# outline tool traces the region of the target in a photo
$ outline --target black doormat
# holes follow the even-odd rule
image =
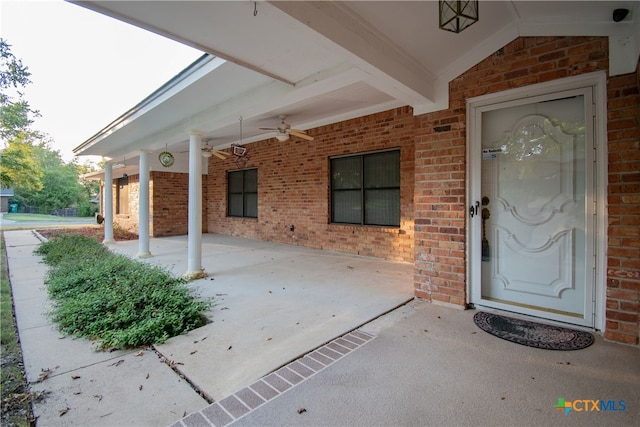
[[[566,328],[542,324],[530,321],[513,318],[486,312],[477,312],[474,316],[474,323],[483,330],[493,335],[506,340],[523,345],[537,348],[553,350],[576,350],[585,348],[591,345],[594,341],[593,335],[589,332],[574,330]]]

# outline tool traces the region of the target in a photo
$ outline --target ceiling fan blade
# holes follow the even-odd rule
[[[308,135],[302,131],[295,129],[289,129],[289,131],[288,131],[290,134],[303,139],[310,141],[314,140],[314,138],[313,137]]]
[[[212,154],[218,158],[222,160],[226,160],[226,157],[221,153],[223,152],[217,151],[211,151]],[[225,154],[227,154],[226,152]]]

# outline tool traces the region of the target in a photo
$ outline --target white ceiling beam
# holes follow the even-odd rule
[[[293,87],[277,81],[273,81],[260,87],[252,89],[212,106],[196,115],[184,118],[176,123],[172,123],[152,134],[137,139],[133,142],[123,139],[121,147],[111,143],[112,152],[108,153],[117,157],[142,149],[158,149],[166,145],[172,145],[186,140],[186,130],[196,128],[206,133],[214,132],[225,128],[238,129],[238,119],[241,114],[246,123],[255,118],[259,118],[273,111],[284,110],[289,106],[316,96],[352,85],[362,80],[364,73],[359,69],[344,65],[331,70],[327,70],[300,83]],[[90,149],[83,154],[92,154]],[[305,126],[303,122],[298,126]]]
[[[434,89],[433,85],[435,78],[429,71],[378,31],[370,26],[350,9],[335,2],[325,1],[308,2],[304,1],[283,2],[275,1],[269,3],[315,31],[334,43],[348,55],[348,59],[369,75],[368,82],[375,82],[376,88],[404,101],[409,105],[432,103],[434,98]]]

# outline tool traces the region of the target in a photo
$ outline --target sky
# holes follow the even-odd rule
[[[52,148],[59,151],[66,162],[73,159],[73,149],[81,144],[146,97],[202,55],[199,51],[179,43],[76,5],[59,0],[0,0],[0,36],[7,41],[12,52],[29,69],[31,83],[24,90],[24,97],[32,109],[39,110],[42,117],[35,120],[32,129],[49,134]],[[86,158],[79,157],[81,164]]]

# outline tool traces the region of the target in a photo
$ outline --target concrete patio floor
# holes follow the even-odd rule
[[[413,269],[411,264],[343,254],[275,243],[210,234],[204,234],[202,265],[209,276],[189,283],[202,298],[213,299],[215,306],[209,313],[210,323],[186,335],[175,337],[156,347],[164,356],[176,363],[175,367],[210,399],[217,400],[256,380],[305,353],[413,299]],[[153,256],[142,261],[167,267],[178,276],[187,271],[187,236],[150,239],[150,250]],[[123,241],[110,246],[113,251],[134,257],[138,249],[138,241]]]
[[[575,351],[558,351],[537,349],[505,341],[482,331],[473,322],[474,310],[461,311],[416,300],[360,328],[358,332],[370,334],[373,338],[290,387],[285,392],[254,409],[245,411],[228,425],[241,426],[589,426],[640,426],[640,349],[604,341],[600,335],[590,347]],[[173,427],[223,425],[218,420],[215,404],[176,423]],[[560,397],[576,406],[566,414],[555,408]],[[219,404],[233,413],[235,408],[225,399]],[[596,400],[607,404],[599,410],[592,409]],[[243,401],[252,402],[240,391],[234,396]]]
[[[189,284],[204,298],[215,298],[217,304],[209,313],[212,323],[158,346],[158,355],[148,349],[112,352],[95,352],[91,343],[80,339],[63,339],[44,314],[49,304],[42,285],[47,268],[32,253],[39,242],[31,231],[14,231],[5,233],[14,301],[27,375],[34,391],[47,391],[48,397],[34,406],[39,425],[172,426],[251,425],[508,425],[512,426],[565,425],[638,425],[640,418],[640,349],[604,341],[598,334],[593,345],[583,350],[563,352],[530,348],[507,342],[481,331],[473,323],[474,310],[463,311],[412,300],[412,265],[217,235],[204,235],[203,266],[210,276]],[[144,261],[166,266],[179,275],[186,271],[186,236],[150,240],[153,257]],[[553,408],[559,400],[601,400],[624,401],[624,410],[570,412],[567,416]],[[138,251],[137,240],[111,245],[113,251],[133,256]],[[216,401],[210,405],[186,383],[185,379]],[[180,375],[170,369],[162,358],[170,359]],[[51,368],[45,379],[39,380],[46,368]]]
[[[216,303],[207,315],[212,323],[154,347],[159,356],[147,351],[96,352],[91,342],[80,339],[63,339],[45,315],[50,304],[43,285],[47,269],[32,252],[40,242],[32,230],[6,231],[5,238],[18,327],[21,339],[26,373],[34,391],[47,393],[47,399],[35,404],[34,410],[40,425],[167,425],[208,404],[200,395],[215,401],[244,387],[292,360],[412,299],[412,266],[408,264],[251,240],[214,235],[203,235],[203,266],[210,276],[189,283],[201,298],[211,299]],[[180,276],[187,268],[187,236],[151,239],[152,257],[142,261],[165,267]],[[121,241],[109,246],[113,251],[134,257],[138,250],[138,241]]]

